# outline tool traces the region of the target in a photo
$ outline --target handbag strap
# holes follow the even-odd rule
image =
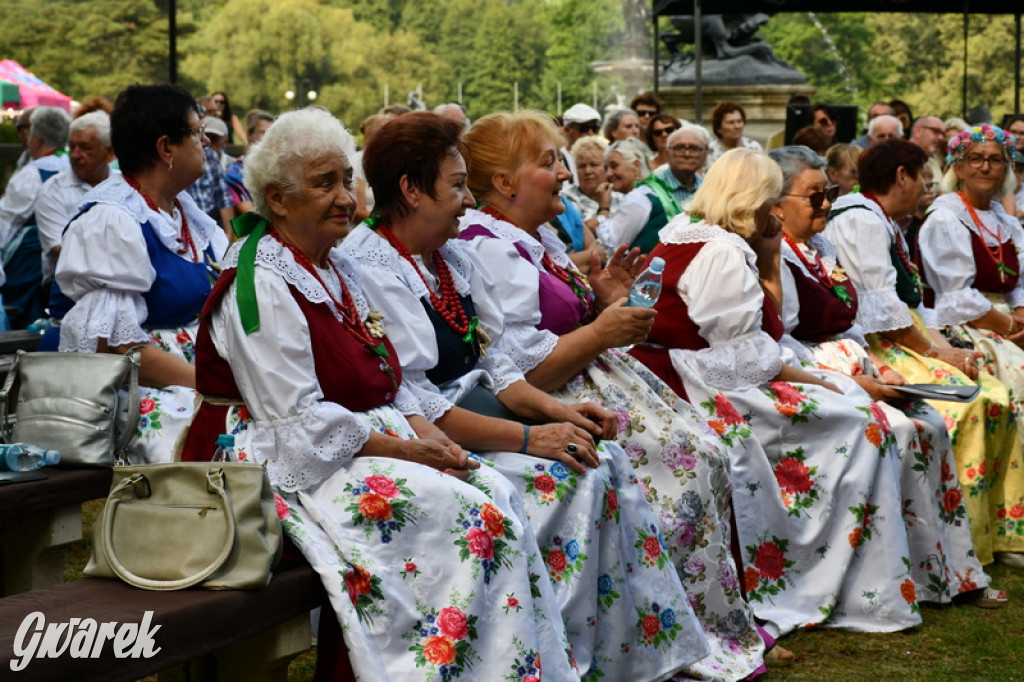
[[[207,491],[220,497],[226,529],[226,541],[219,555],[207,566],[191,576],[175,580],[155,580],[138,576],[125,567],[118,558],[115,552],[113,538],[113,524],[116,511],[121,502],[121,495],[131,487],[138,494],[139,489],[147,491],[144,496],[148,495],[149,482],[145,475],[137,472],[123,478],[108,496],[103,515],[102,532],[103,550],[109,566],[125,582],[140,588],[163,591],[183,589],[197,585],[203,582],[219,569],[229,557],[235,543],[236,529],[235,519],[225,489],[225,474],[221,467],[212,467],[207,470]]]
[[[11,426],[9,422],[10,408],[10,393],[12,389],[19,372],[21,358],[26,351],[20,349],[16,351],[14,360],[6,376],[0,397],[0,440],[5,443],[10,443]]]
[[[138,426],[141,416],[139,391],[138,374],[141,363],[141,349],[145,345],[138,345],[129,349],[124,356],[130,367],[129,374],[129,399],[125,426],[114,447],[114,459],[117,464],[129,464],[127,450],[138,435]]]

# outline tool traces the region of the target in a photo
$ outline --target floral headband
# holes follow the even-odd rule
[[[1015,148],[1016,138],[999,127],[984,124],[963,132],[950,139],[948,144],[947,163],[952,163],[956,160],[963,158],[969,148],[975,143],[994,142],[1003,147],[1005,153],[1012,158],[1012,154]]]

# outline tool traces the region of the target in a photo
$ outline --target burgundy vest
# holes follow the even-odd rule
[[[707,242],[679,244],[659,244],[651,253],[649,258],[662,257],[666,263],[663,278],[662,294],[653,308],[658,312],[646,344],[638,344],[629,353],[642,362],[682,397],[687,398],[682,383],[672,366],[667,350],[674,349],[699,350],[710,346],[700,335],[698,327],[689,316],[687,305],[675,291],[678,280]],[[764,296],[762,308],[762,329],[778,342],[784,332],[784,325],[770,297]],[[728,286],[728,281],[721,281],[722,286]]]
[[[857,297],[853,283],[848,279],[837,284],[845,287],[852,300],[848,306],[839,299],[833,291],[811,275],[805,274],[800,266],[789,261],[784,261],[789,267],[793,275],[797,290],[800,310],[799,324],[793,329],[792,336],[798,340],[810,343],[821,343],[850,329],[854,322],[857,312]]]
[[[289,284],[289,289],[307,321],[317,377],[325,401],[337,403],[354,412],[361,412],[394,401],[395,391],[391,379],[380,367],[381,359],[374,355],[350,334],[333,314],[329,302],[313,303]],[[234,279],[236,271],[232,269],[223,272],[214,287],[201,313],[196,345],[196,374],[197,390],[204,395],[241,401],[242,397],[236,383],[229,363],[218,354],[209,332],[210,316]],[[226,415],[229,407],[203,402],[193,420],[184,443],[181,461],[207,461],[212,457],[217,436],[224,432]],[[383,341],[389,354],[385,359],[400,385],[401,381],[401,366],[390,341],[385,337]],[[276,333],[289,334],[292,330],[280,329]]]
[[[974,231],[970,230],[972,248],[976,271],[974,282],[974,288],[982,292],[999,293],[1008,293],[1015,288],[1019,279],[1020,265],[1015,246],[1012,239],[1007,239],[1002,245],[1004,264],[1007,268],[1017,274],[1011,275],[1004,273],[1005,281],[1001,281],[1000,277],[1001,273],[991,252],[980,237]]]

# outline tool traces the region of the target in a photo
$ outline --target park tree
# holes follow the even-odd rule
[[[294,0],[286,4],[271,0],[227,0],[190,42],[182,71],[204,84],[207,91],[222,89],[243,105],[278,111],[291,105],[284,97],[285,91],[317,90],[317,101],[355,129],[361,120],[381,107],[386,82],[394,92],[412,90],[422,82],[435,83],[436,59],[422,48],[414,35],[404,31],[381,35],[370,25],[357,20],[352,11],[314,0]]]

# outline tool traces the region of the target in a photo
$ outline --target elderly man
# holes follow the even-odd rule
[[[904,131],[903,125],[899,119],[894,116],[888,115],[881,115],[872,119],[869,123],[867,137],[868,137],[869,147],[874,146],[891,139],[903,139]]]
[[[452,120],[462,126],[462,131],[464,135],[470,129],[470,121],[462,105],[456,102],[449,102],[435,107],[433,113],[437,114],[445,118]]]
[[[562,132],[567,144],[560,150],[561,160],[569,171],[572,177],[566,181],[566,185],[575,183],[577,170],[571,150],[576,141],[582,137],[597,134],[600,128],[602,118],[598,111],[586,104],[578,103],[572,106],[563,113],[562,118],[563,123]]]
[[[703,127],[690,124],[685,124],[670,135],[667,142],[667,149],[669,153],[667,167],[653,175],[666,185],[679,207],[690,200],[700,185],[702,177],[698,172],[705,164],[711,140],[710,136]]]
[[[942,120],[933,116],[924,116],[915,120],[912,126],[910,141],[925,150],[928,155],[932,157],[943,151],[945,140],[945,126]]]
[[[884,101],[878,101],[871,105],[868,110],[867,121],[870,126],[871,121],[880,116],[885,115],[892,116],[894,112],[890,104]],[[866,150],[870,145],[868,135],[865,134],[852,141],[853,144]]]
[[[41,106],[33,110],[27,148],[33,160],[12,175],[4,195],[0,200],[0,246],[3,250],[3,268],[6,273],[6,281],[0,290],[6,306],[15,310],[9,319],[13,329],[24,328],[41,315],[44,299],[40,285],[42,277],[40,247],[35,218],[36,203],[41,187],[46,180],[69,167],[65,149],[68,140],[70,115],[60,108]]]
[[[110,119],[108,113],[97,109],[74,120],[70,126],[69,147],[70,169],[63,171],[46,181],[40,190],[36,205],[36,215],[42,262],[42,280],[44,284],[52,279],[64,228],[76,214],[87,192],[117,171],[112,171],[109,164],[114,160],[114,153],[110,138]]]
[[[19,170],[33,159],[28,150],[28,139],[31,127],[31,114],[36,107],[32,106],[22,110],[16,121],[16,127],[22,151],[15,166],[15,171]]]

